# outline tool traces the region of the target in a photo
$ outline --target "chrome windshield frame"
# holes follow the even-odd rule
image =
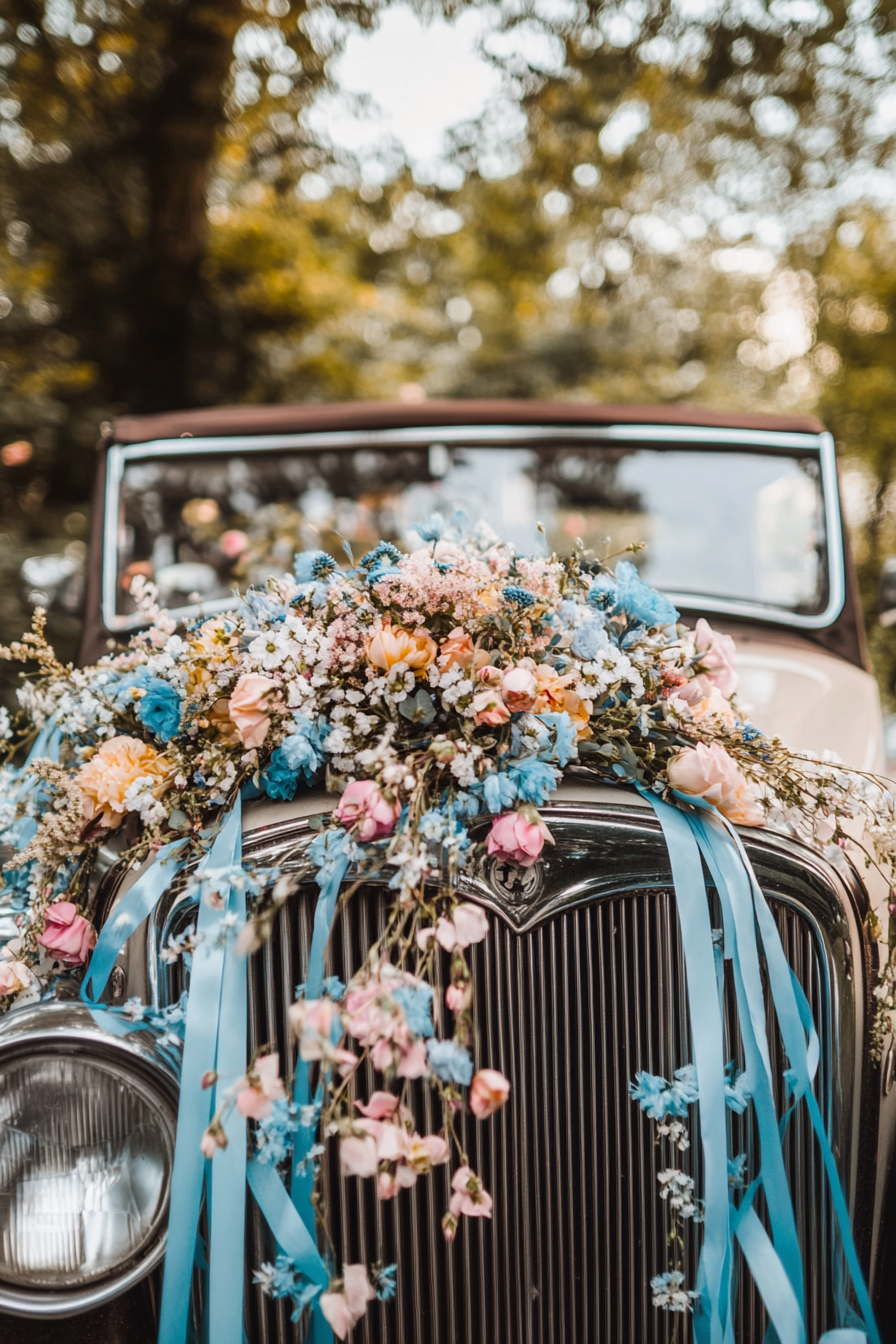
[[[671,425],[629,424],[603,426],[487,425],[458,425],[313,433],[166,439],[110,447],[107,458],[103,535],[102,619],[109,631],[131,631],[147,623],[139,612],[122,615],[116,612],[120,497],[125,468],[130,461],[176,456],[187,451],[192,455],[234,453],[423,447],[433,443],[509,446],[542,442],[665,445],[671,447],[678,444],[707,449],[742,448],[771,453],[797,450],[818,455],[825,520],[828,599],[823,611],[815,614],[796,613],[765,603],[721,598],[683,591],[663,590],[679,608],[779,625],[794,630],[817,631],[831,626],[845,607],[846,583],[842,529],[834,441],[829,432],[819,434]],[[179,622],[233,608],[236,600],[230,597],[173,609],[170,614]]]

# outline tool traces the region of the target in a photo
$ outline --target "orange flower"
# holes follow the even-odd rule
[[[85,820],[91,820],[99,816],[104,826],[113,828],[119,825],[127,810],[124,800],[128,789],[138,778],[149,777],[160,782],[164,780],[170,769],[170,762],[150,745],[129,736],[120,735],[105,741],[92,758],[79,769],[76,780],[84,800]]]
[[[589,722],[593,706],[591,701],[586,700],[570,689],[570,684],[576,681],[576,674],[558,675],[552,668],[545,664],[538,664],[534,670],[534,675],[539,687],[539,693],[534,705],[534,713],[566,712],[576,727],[579,740],[589,737],[591,733]]]
[[[428,631],[422,626],[411,632],[387,621],[365,641],[365,654],[372,665],[388,671],[400,661],[415,672],[425,671],[436,659],[438,648]]]
[[[440,669],[445,670],[455,664],[466,670],[470,668],[473,658],[474,648],[472,639],[468,632],[461,627],[457,627],[451,631],[446,639],[441,642],[438,662]]]

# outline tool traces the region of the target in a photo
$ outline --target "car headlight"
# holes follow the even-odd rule
[[[47,1003],[11,1012],[0,1023],[0,1309],[22,1315],[65,1316],[89,1309],[122,1292],[151,1270],[163,1255],[176,1126],[177,1072],[151,1032],[140,1030],[119,1038],[104,1031],[83,1004]]]

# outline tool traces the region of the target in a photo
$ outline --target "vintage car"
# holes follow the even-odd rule
[[[868,666],[851,562],[842,526],[833,440],[814,419],[657,408],[499,402],[225,408],[119,419],[99,449],[80,661],[91,663],[145,620],[130,591],[135,575],[150,577],[180,622],[234,604],[234,588],[286,569],[305,545],[362,550],[382,537],[399,539],[432,509],[481,518],[525,552],[541,540],[562,554],[579,537],[600,556],[645,541],[639,568],[691,621],[703,614],[737,639],[742,700],[763,729],[811,752],[830,750],[863,771],[883,766],[880,708]],[[476,977],[488,988],[475,1025],[483,1051],[514,1083],[510,1101],[488,1128],[465,1122],[464,1145],[497,1201],[494,1219],[469,1226],[452,1249],[442,1240],[439,1178],[402,1193],[402,1221],[363,1184],[328,1171],[328,1196],[347,1259],[381,1237],[402,1267],[395,1301],[373,1305],[351,1338],[405,1344],[639,1344],[689,1338],[689,1324],[652,1306],[648,1281],[663,1263],[664,1224],[655,1193],[659,1151],[628,1091],[636,1067],[667,1073],[689,1053],[683,958],[665,846],[654,813],[632,790],[595,785],[584,768],[572,768],[545,812],[557,844],[544,860],[525,871],[493,859],[461,878],[465,896],[494,913],[493,936],[473,950]],[[155,1340],[178,1094],[176,1056],[148,1033],[108,1034],[62,978],[54,1001],[12,1011],[0,1023],[0,1308],[4,1342]],[[840,872],[798,841],[755,829],[743,838],[821,1035],[821,1061],[815,1084],[884,1338],[896,1338],[893,1158],[896,1135],[896,1059],[889,1041],[879,1065],[869,1051],[873,979],[880,952],[868,930],[869,893],[858,871]],[[832,1207],[805,1117],[796,1117],[783,1143],[806,1269],[806,1320],[810,1344],[843,1319]],[[250,1046],[274,1045],[289,1064],[296,1057],[285,1016],[307,960],[316,890],[304,886],[280,913],[273,938],[249,962]],[[136,996],[160,1009],[178,1001],[185,972],[159,953],[195,916],[179,880],[120,954],[105,997],[115,1004]],[[292,803],[252,802],[243,816],[244,854],[268,864],[312,835],[307,820],[331,806],[322,790],[307,790]],[[381,888],[370,882],[354,900],[331,948],[332,972],[349,979],[381,918]],[[286,1344],[304,1337],[287,1304],[247,1290],[246,1337],[253,1344]],[[759,1344],[766,1336],[766,1312],[749,1275],[738,1273],[735,1322],[738,1344]],[[98,922],[109,919],[134,877],[109,846],[98,896]],[[269,1234],[250,1199],[246,1256],[251,1267],[272,1255]],[[758,1142],[747,1118],[731,1116],[746,1152]],[[197,1338],[203,1338],[200,1271],[193,1302]],[[787,1066],[776,1044],[775,1073]]]

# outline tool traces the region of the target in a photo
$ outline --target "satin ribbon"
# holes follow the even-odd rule
[[[688,882],[707,899],[701,865],[699,879],[682,829],[670,822],[669,811],[685,822],[710,871],[722,907],[724,930],[724,955],[732,964],[748,1081],[760,1136],[761,1169],[735,1210],[732,1204],[725,1264],[730,1268],[732,1235],[737,1238],[767,1310],[779,1344],[806,1344],[802,1261],[781,1149],[782,1136],[797,1105],[804,1101],[820,1147],[844,1254],[862,1318],[863,1329],[841,1328],[827,1332],[818,1344],[879,1344],[879,1336],[852,1237],[849,1216],[836,1165],[812,1085],[820,1057],[819,1041],[807,999],[786,959],[776,924],[736,830],[712,807],[687,795],[679,801],[692,805],[682,812],[642,789],[656,811],[669,849],[686,965],[691,1025],[700,1098],[701,1132],[706,1160],[706,1111],[699,1055],[706,1025],[695,1020],[695,1007],[704,1012],[707,995],[692,995],[691,982],[694,969],[706,986],[716,980],[703,938],[699,956],[689,944],[694,936]],[[765,959],[771,995],[788,1060],[793,1103],[779,1123],[775,1112],[759,956],[759,939]],[[719,1305],[731,1286],[717,1273],[717,1226],[707,1224],[697,1281],[707,1301],[703,1320],[695,1317],[695,1336],[710,1339],[719,1313],[728,1344],[730,1325]],[[764,1189],[772,1234],[771,1239],[752,1207],[759,1185]],[[709,1143],[714,1149],[719,1142],[717,1104],[713,1090]],[[841,1296],[839,1316],[854,1316]],[[706,1192],[710,1196],[709,1165],[707,1161]]]

